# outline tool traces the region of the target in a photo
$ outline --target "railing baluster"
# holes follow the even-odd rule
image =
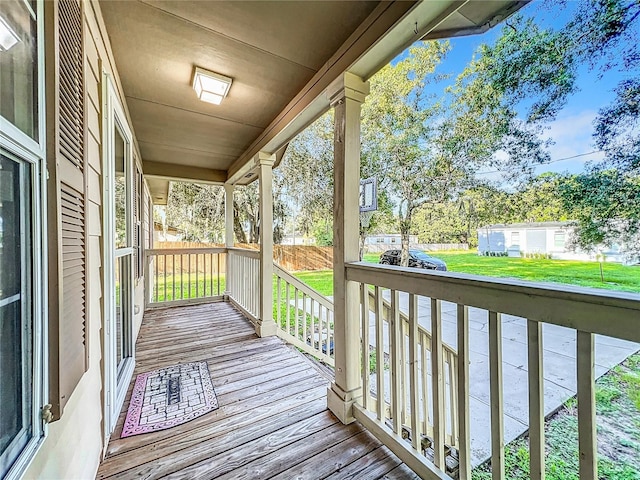
[[[163,255],[164,273],[164,301],[167,301],[167,255]]]
[[[159,302],[159,264],[160,266],[159,259],[159,255],[155,255],[154,261],[155,269],[155,302]]]
[[[384,329],[383,312],[382,289],[376,285],[375,290],[375,315],[376,337],[376,384],[377,410],[378,420],[384,422],[385,418],[385,405],[384,372]]]
[[[402,411],[402,421],[403,425],[409,425],[411,421],[410,418],[410,414],[408,406],[409,384],[408,368],[411,368],[408,364],[408,353],[407,348],[411,348],[409,342],[408,344],[409,322],[401,322],[401,362],[402,366],[400,375],[402,390],[402,401],[401,405]]]
[[[300,336],[299,326],[298,321],[298,312],[299,308],[298,299],[298,290],[295,286],[294,289],[294,322],[295,334],[295,338],[299,338]]]
[[[392,388],[391,395],[394,432],[400,436],[402,427],[402,378],[401,371],[404,367],[401,357],[403,334],[399,308],[399,294],[397,290],[391,290],[391,309],[390,318],[391,326],[390,330],[391,344],[391,380]]]
[[[188,298],[190,299],[192,298],[191,293],[191,254],[188,254]]]
[[[490,310],[489,315],[489,346],[490,380],[491,422],[491,435],[492,451],[491,458],[492,480],[500,480],[505,478],[504,433],[503,402],[502,354],[501,314]]]
[[[421,450],[421,425],[420,423],[419,394],[418,353],[418,337],[419,333],[418,324],[418,307],[417,296],[413,294],[409,294],[409,351],[410,377],[409,381],[410,389],[411,427],[412,433],[412,442],[413,448],[419,451]]]
[[[444,446],[446,426],[445,421],[444,386],[444,381],[443,374],[444,370],[442,332],[441,301],[437,299],[431,299],[431,345],[432,373],[433,416],[434,462],[437,467],[444,469],[445,465]]]
[[[221,292],[220,288],[221,278],[221,259],[222,255],[217,253],[216,257],[217,261],[217,270],[216,274],[217,280],[217,295],[220,296]],[[228,268],[228,263],[229,262],[225,261],[225,270],[229,269]],[[225,271],[225,279],[227,274]],[[213,277],[213,271],[212,273],[212,279]],[[227,261],[228,259],[228,254],[227,256]]]
[[[291,334],[291,330],[290,325],[291,327],[290,316],[290,284],[286,281],[285,288],[285,295],[286,299],[285,314],[286,330],[288,334]]]
[[[310,311],[311,317],[310,328],[310,332],[311,342],[312,348],[315,348],[315,330],[316,324],[315,319],[316,321],[315,314],[315,303],[313,299],[314,298],[309,297],[310,299]]]
[[[422,405],[421,412],[423,416],[422,425],[422,433],[429,435],[429,414],[428,391],[427,349],[427,344],[428,338],[421,330],[419,337],[420,345],[420,362],[421,366],[420,370],[421,374],[421,391],[423,400]]]
[[[579,454],[579,479],[584,480],[597,480],[597,445],[596,422],[595,394],[594,359],[594,336],[591,332],[577,331],[577,386],[578,414]]]
[[[277,327],[278,329],[282,329],[282,325],[281,318],[282,320],[281,303],[281,279],[278,275],[276,278],[277,298]]]
[[[302,296],[302,318],[303,340],[306,343],[309,336],[308,330],[307,309],[307,295],[303,291]]]
[[[528,319],[527,323],[528,343],[528,375],[529,397],[529,437],[530,459],[530,479],[544,480],[545,472],[545,456],[544,405],[543,348],[542,324]]]
[[[361,310],[362,345],[362,370],[363,388],[363,407],[371,411],[370,382],[370,349],[369,320],[369,302],[368,289],[366,284],[362,283],[360,286]]]
[[[459,480],[471,480],[470,426],[469,399],[469,317],[468,306],[457,304],[457,352],[458,358],[457,399],[458,407],[457,411],[458,423],[459,478]]]
[[[458,445],[457,437],[458,433],[457,401],[457,381],[456,374],[457,370],[455,356],[451,352],[447,351],[447,360],[448,370],[449,386],[448,390],[449,396],[449,407],[451,422],[451,441],[452,445]]]
[[[196,276],[195,291],[195,298],[199,298],[199,256],[200,255],[196,254],[195,263]]]
[[[184,255],[180,254],[180,288],[181,300],[184,299],[184,281],[183,277],[184,271],[184,264],[183,259],[184,261]]]
[[[172,255],[172,282],[172,300],[176,300],[176,294],[175,290],[176,278],[175,259],[175,255]]]

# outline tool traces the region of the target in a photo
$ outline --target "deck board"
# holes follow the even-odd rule
[[[99,479],[158,478],[227,478],[231,479],[302,478],[415,478],[405,465],[359,424],[342,425],[326,407],[326,391],[329,384],[324,370],[277,337],[257,338],[251,324],[227,302],[146,311],[136,348],[136,367],[134,375],[181,362],[207,361],[220,406],[217,410],[171,429],[119,439],[133,385],[132,380],[123,409],[97,475]]]

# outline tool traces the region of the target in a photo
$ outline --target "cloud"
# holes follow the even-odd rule
[[[553,144],[548,147],[552,163],[548,165],[542,165],[536,168],[536,172],[540,173],[549,171],[558,172],[568,171],[572,173],[577,173],[583,171],[585,163],[592,161],[598,161],[604,159],[604,154],[600,152],[583,155],[597,150],[593,140],[594,127],[593,122],[598,112],[591,110],[585,110],[577,113],[562,116],[552,123],[546,131],[544,137],[552,140]]]

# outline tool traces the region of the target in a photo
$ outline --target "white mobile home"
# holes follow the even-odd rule
[[[590,253],[572,246],[571,238],[575,229],[575,221],[560,221],[558,222],[538,222],[488,225],[478,229],[478,251],[481,255],[490,252],[507,253],[511,256],[524,256],[532,254],[541,254],[548,255],[554,259],[579,260],[597,260],[597,254],[604,254],[606,261],[617,262],[623,262],[624,258],[619,245],[597,249]]]

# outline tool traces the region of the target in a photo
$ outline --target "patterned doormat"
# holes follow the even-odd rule
[[[121,436],[120,438],[167,429],[187,422],[218,408],[218,403],[206,362],[196,362],[176,365],[140,374],[136,378]]]

